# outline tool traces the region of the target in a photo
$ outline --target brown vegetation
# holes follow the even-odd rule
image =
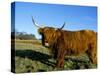
[[[14,40],[12,38],[11,42],[12,44],[16,42],[16,43],[20,43],[31,44],[41,45],[40,41],[38,40],[22,40],[18,39]]]

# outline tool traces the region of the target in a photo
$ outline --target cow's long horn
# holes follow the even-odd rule
[[[32,16],[32,21],[35,26],[39,28],[43,28],[43,27],[38,25],[33,18]]]
[[[60,29],[63,29],[65,25],[65,21],[64,23]]]

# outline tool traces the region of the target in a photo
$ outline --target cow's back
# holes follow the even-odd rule
[[[63,38],[62,43],[67,51],[68,51],[68,54],[79,54],[85,52],[85,50],[87,50],[89,46],[90,43],[94,43],[96,46],[97,38],[97,33],[91,30],[82,30],[78,31],[62,31],[62,35],[61,38]]]

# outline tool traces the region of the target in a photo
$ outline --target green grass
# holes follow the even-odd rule
[[[40,44],[32,43],[15,42],[15,53],[16,51],[15,56],[15,71],[16,73],[20,73],[35,72],[41,72],[61,70],[63,69],[60,69],[54,68],[56,61],[56,60],[52,58],[50,54],[50,50],[44,47]],[[79,57],[71,56],[66,56],[65,59],[64,68],[63,70],[68,70],[83,69],[96,68],[96,65],[94,65],[90,63],[88,58],[86,54],[82,54],[84,55],[80,55]]]

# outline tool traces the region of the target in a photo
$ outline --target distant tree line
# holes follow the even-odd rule
[[[36,39],[35,35],[33,34],[29,34],[25,32],[11,32],[11,38],[13,38],[23,40],[32,40]]]

